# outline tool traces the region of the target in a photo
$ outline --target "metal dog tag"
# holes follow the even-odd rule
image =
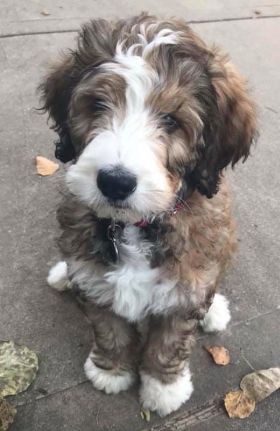
[[[112,259],[114,263],[118,263],[119,261],[119,244],[121,231],[121,227],[117,224],[116,224],[114,219],[112,219],[112,223],[108,226],[107,231],[107,236],[111,243],[111,253]]]

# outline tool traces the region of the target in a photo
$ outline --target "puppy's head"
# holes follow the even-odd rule
[[[209,49],[191,30],[184,22],[176,20],[162,21],[144,14],[126,21],[112,23],[102,20],[93,21],[86,25],[79,34],[77,48],[67,54],[61,63],[55,66],[41,86],[45,108],[54,121],[56,129],[62,138],[58,154],[63,161],[75,158],[75,163],[69,168],[66,179],[70,191],[95,211],[99,217],[113,217],[131,221],[154,215],[172,208],[177,197],[184,199],[188,189],[195,189],[210,198],[217,192],[220,174],[225,167],[247,157],[256,131],[254,106],[247,93],[246,85],[243,79],[223,55],[216,49]]]

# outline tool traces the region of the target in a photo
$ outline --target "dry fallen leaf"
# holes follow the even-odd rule
[[[230,356],[229,352],[225,347],[221,346],[212,346],[206,347],[205,345],[205,348],[212,356],[215,363],[219,365],[223,365],[224,366],[229,364],[230,362]]]
[[[280,368],[269,368],[271,369],[257,371],[247,375],[241,380],[240,387],[247,395],[256,402],[260,402],[267,397],[272,393],[280,388]]]
[[[226,409],[230,418],[246,418],[254,411],[256,403],[261,401],[280,388],[280,368],[269,368],[271,369],[257,371],[247,375],[242,379],[240,384],[241,390],[233,392],[229,392],[224,399]]]
[[[41,11],[41,15],[45,16],[49,16],[50,14],[50,12],[45,9]]]
[[[56,163],[46,158],[41,156],[37,156],[36,159],[36,165],[37,173],[42,176],[48,176],[52,175],[59,169],[59,165]]]
[[[246,418],[251,415],[251,414],[255,409],[255,401],[249,398],[241,389],[237,391],[233,391],[226,394],[224,401],[227,412],[230,418],[238,418],[242,419]]]
[[[141,409],[140,414],[142,419],[146,421],[146,422],[150,422],[150,411],[148,410]]]
[[[13,422],[17,411],[15,407],[5,400],[1,398],[0,399],[0,431],[6,431]]]
[[[21,346],[11,341],[9,342],[0,342],[0,397],[4,397],[10,395],[14,395],[27,389],[34,379],[38,370],[38,357],[34,352],[25,346]]]

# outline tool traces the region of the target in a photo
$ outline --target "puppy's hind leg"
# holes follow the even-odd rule
[[[59,291],[63,291],[69,289],[70,285],[70,282],[68,276],[68,272],[67,263],[64,261],[60,261],[54,265],[50,270],[48,274],[47,281],[50,287],[51,287]]]
[[[229,302],[225,296],[218,293],[216,293],[214,297],[213,302],[210,307],[203,320],[200,321],[200,324],[204,332],[216,332],[225,330],[231,318],[229,307]]]
[[[193,388],[188,362],[188,358],[192,347],[194,343],[193,333],[196,325],[196,321],[187,319],[179,314],[174,315],[154,317],[151,318],[147,342],[144,349],[140,374],[141,378],[140,398],[143,408],[157,412],[160,416],[164,416],[176,410],[185,402],[190,398]]]

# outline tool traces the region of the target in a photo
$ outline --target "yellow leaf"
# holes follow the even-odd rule
[[[7,342],[0,342],[0,397],[4,397],[10,395],[14,395],[26,390],[35,378],[38,368],[38,357],[34,352],[25,346],[18,345],[11,341]]]
[[[56,163],[46,158],[41,156],[37,156],[36,159],[36,165],[37,173],[42,176],[48,176],[52,175],[59,169],[59,165]]]
[[[229,392],[225,397],[224,401],[226,410],[230,418],[238,418],[242,419],[246,418],[251,415],[251,414],[255,409],[255,401],[249,398],[241,389],[237,391]]]
[[[240,387],[250,398],[255,400],[255,402],[259,402],[266,398],[272,393],[280,388],[280,368],[271,368],[269,369],[257,371],[247,375],[241,380]]]
[[[141,409],[140,414],[142,419],[146,421],[146,422],[150,422],[150,416],[151,418],[150,412],[149,410]]]
[[[212,356],[215,363],[219,365],[223,365],[224,366],[229,364],[230,362],[230,355],[228,349],[222,346],[208,346],[210,347],[205,347],[205,348]]]

